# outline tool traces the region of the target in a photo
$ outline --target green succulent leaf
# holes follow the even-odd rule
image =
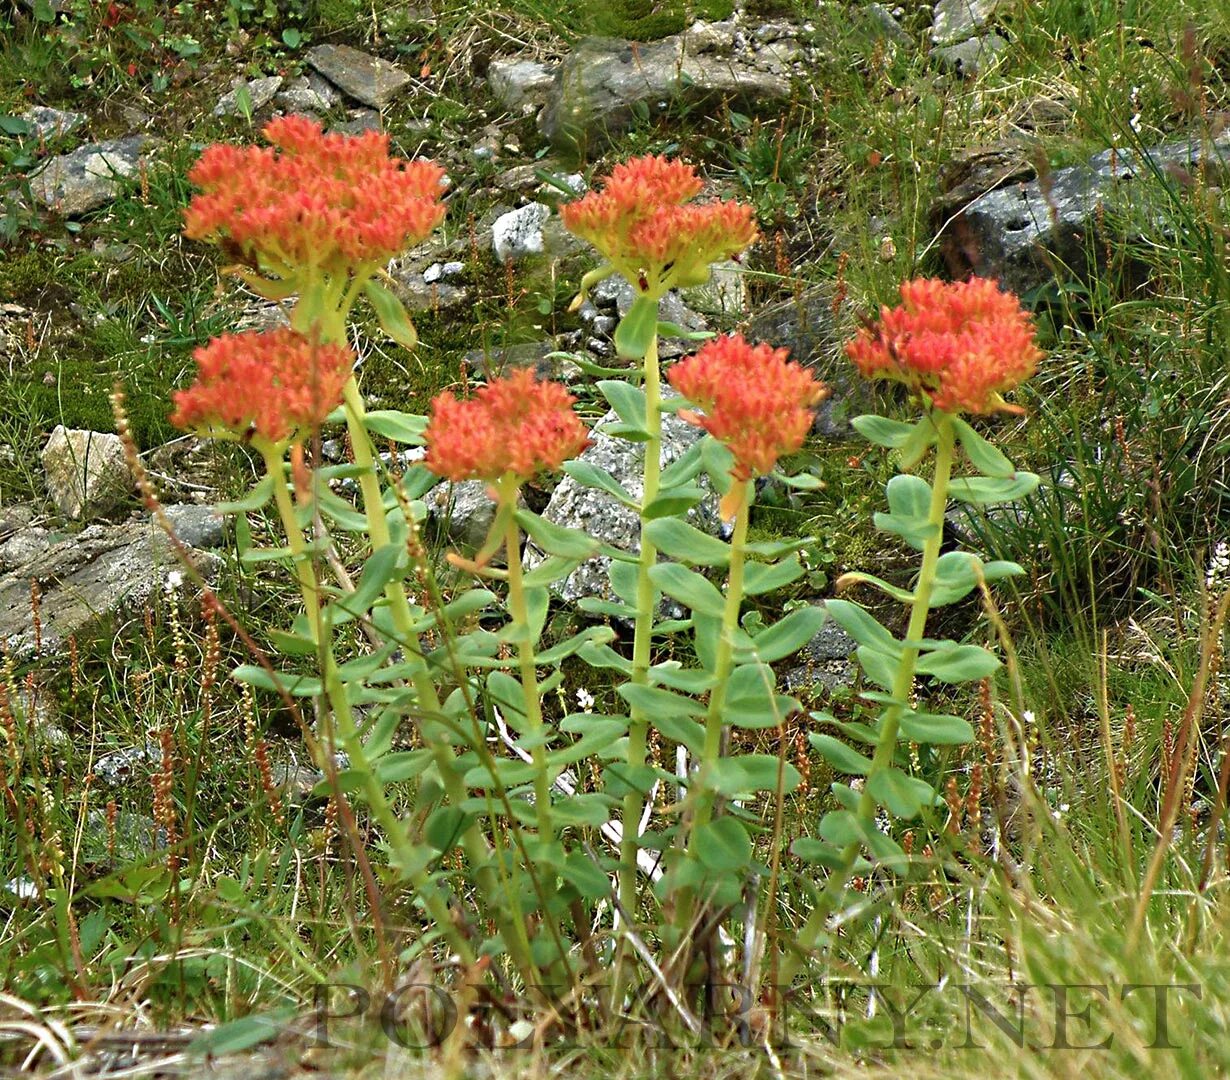
[[[950,481],[949,492],[952,497],[963,502],[978,505],[1005,503],[1014,501],[1032,493],[1038,486],[1040,479],[1036,474],[1029,472],[1015,472],[1011,478],[975,477],[961,478]]]
[[[974,732],[969,722],[958,716],[943,714],[920,713],[909,710],[901,713],[899,730],[905,739],[914,742],[938,745],[961,745],[973,742]]]
[[[722,718],[725,723],[738,728],[753,730],[779,726],[789,714],[799,709],[799,703],[793,698],[776,693],[774,676],[771,667],[762,663],[737,664],[729,676],[723,703]]]
[[[744,825],[733,816],[727,815],[696,828],[692,846],[701,862],[710,871],[728,873],[742,870],[751,862],[752,854],[751,840]]]
[[[420,446],[424,444],[423,436],[427,426],[427,417],[394,410],[378,410],[366,413],[363,423],[371,433],[405,445]]]
[[[364,287],[364,292],[371,303],[381,327],[390,339],[408,349],[414,349],[418,340],[417,333],[402,303],[390,290],[373,279],[368,281]]]
[[[657,299],[642,295],[636,298],[628,312],[620,321],[614,335],[614,342],[618,356],[640,361],[644,359],[652,342],[658,331],[658,311],[659,303]]]
[[[715,586],[699,574],[677,563],[663,562],[652,567],[649,572],[650,579],[656,588],[695,611],[717,617],[723,615],[725,599]]]
[[[903,647],[898,640],[860,605],[840,599],[831,599],[824,602],[824,609],[832,619],[858,643],[894,657],[900,656]]]
[[[641,512],[642,519],[646,521],[682,515],[689,511],[705,497],[705,491],[694,485],[682,485],[671,489],[661,491],[658,496],[645,506]]]
[[[528,510],[518,510],[515,514],[516,522],[544,552],[565,558],[586,559],[598,554],[599,542],[585,532],[555,524]]]
[[[780,773],[784,792],[788,793],[796,789],[801,779],[799,772],[792,764],[772,755],[762,754],[746,754],[722,758],[715,762],[710,777],[713,790],[723,796],[733,798],[761,791],[777,791]]]
[[[922,421],[911,424],[898,421],[872,414],[866,414],[852,419],[851,423],[855,430],[870,442],[888,449],[898,449],[912,437]]]
[[[662,518],[649,522],[645,527],[645,536],[656,549],[671,557],[693,565],[724,566],[730,562],[730,546],[677,518]]]
[[[823,733],[813,733],[808,735],[808,741],[839,773],[856,776],[866,776],[871,770],[873,761],[854,750],[842,741]]]
[[[960,417],[954,416],[952,422],[956,435],[970,462],[979,472],[990,478],[1010,479],[1015,476],[1016,471],[1011,461]]]
[[[935,800],[935,792],[927,782],[908,775],[895,767],[891,766],[869,775],[866,788],[878,802],[889,810],[895,817],[908,820],[916,816],[923,806],[932,804]]]
[[[563,471],[584,486],[602,491],[610,495],[622,504],[639,512],[639,504],[613,476],[606,470],[581,459],[575,459],[563,464]]]
[[[953,645],[920,655],[915,670],[922,675],[928,675],[947,683],[958,683],[978,680],[991,676],[1001,665],[1000,660],[982,647],[973,645]]]
[[[793,556],[776,563],[749,563],[745,565],[744,594],[750,596],[763,594],[787,586],[803,575],[805,571],[798,558]]]
[[[904,604],[912,604],[914,600],[914,593],[893,585],[874,575],[861,572],[848,572],[839,579],[838,588],[846,588],[850,584],[866,584],[871,585],[892,598]]]
[[[791,655],[808,642],[818,632],[826,617],[824,610],[817,606],[809,605],[792,611],[776,623],[753,638],[750,646],[741,646],[736,642],[736,662],[755,660],[764,663],[772,663]]]

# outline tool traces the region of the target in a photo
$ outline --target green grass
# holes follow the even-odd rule
[[[1220,839],[1201,879],[1222,755],[1225,685],[1210,694],[1193,793],[1135,948],[1124,940],[1159,822],[1163,763],[1198,670],[1207,553],[1230,532],[1226,464],[1230,292],[1221,193],[1165,175],[1146,182],[1149,199],[1110,209],[1109,222],[1146,221],[1137,243],[1090,251],[1102,272],[1070,276],[1035,297],[1049,358],[1023,400],[1029,417],[987,424],[1022,467],[1063,475],[1060,496],[1040,495],[1025,526],[992,517],[981,528],[987,549],[1027,567],[1020,588],[995,590],[1020,663],[995,686],[990,742],[958,763],[958,794],[967,796],[975,763],[998,762],[982,782],[1023,803],[1001,862],[971,829],[939,837],[909,883],[880,891],[874,919],[851,920],[814,967],[814,993],[795,1016],[780,1075],[763,1049],[677,1055],[668,1067],[680,1075],[1072,1076],[1208,1076],[1228,1071],[1227,856]],[[309,1018],[314,986],[325,979],[379,989],[381,959],[411,946],[423,921],[372,835],[363,846],[384,892],[384,919],[407,932],[380,935],[350,846],[340,841],[319,799],[270,801],[255,752],[263,739],[275,771],[305,757],[292,717],[276,702],[249,703],[224,673],[248,653],[224,628],[217,686],[202,694],[205,625],[195,604],[164,597],[80,643],[77,665],[39,661],[0,674],[10,701],[21,701],[29,675],[57,710],[61,742],[16,708],[21,768],[8,776],[21,801],[0,814],[0,991],[32,1004],[36,1019],[135,1026],[138,1006],[155,1026],[196,1026],[287,1010]],[[40,102],[92,112],[95,135],[119,132],[118,105],[138,103],[167,137],[142,185],[77,224],[10,210],[0,254],[0,299],[29,309],[37,334],[5,360],[0,385],[0,441],[13,452],[0,477],[0,503],[40,497],[39,448],[55,423],[111,430],[110,388],[122,381],[142,450],[169,438],[168,392],[190,378],[192,347],[232,324],[239,310],[212,251],[178,237],[187,168],[203,141],[253,137],[248,125],[206,116],[238,65],[225,49],[246,34],[249,71],[294,67],[301,52],[282,41],[281,30],[374,48],[436,78],[389,112],[388,127],[404,149],[442,155],[499,115],[473,82],[472,64],[525,43],[547,55],[584,32],[651,38],[727,12],[729,3],[568,5],[559,0],[491,0],[435,5],[438,28],[398,4],[319,0],[313,4],[200,3],[119,29],[100,26],[102,4],[51,25],[22,19],[0,37],[0,113],[19,113],[36,85]],[[767,1],[749,5],[753,19],[811,18],[818,56],[781,121],[676,109],[640,124],[590,172],[632,152],[681,151],[758,209],[766,241],[748,263],[755,305],[773,303],[812,281],[842,282],[855,309],[892,301],[900,279],[941,270],[929,212],[942,166],[961,150],[1013,136],[1056,169],[1110,145],[1151,145],[1187,131],[1207,132],[1230,105],[1230,15],[1207,3],[1047,0],[1003,6],[1009,48],[993,68],[967,83],[937,71],[925,48],[931,5],[907,2],[900,18],[913,44],[889,45],[855,9]],[[423,347],[410,356],[371,335],[363,385],[387,406],[421,410],[438,389],[460,383],[465,350],[539,338],[543,324],[567,329],[573,268],[502,271],[484,257],[468,269],[471,301],[460,310],[416,317]],[[904,581],[910,559],[869,528],[888,464],[855,443],[813,448],[824,491],[780,496],[755,518],[757,538],[811,532],[812,592],[855,567]],[[165,727],[178,750],[172,785],[182,839],[177,867],[159,850],[109,856],[92,813],[154,814],[149,769],[117,787],[88,778],[104,754],[154,742]],[[1026,1003],[1027,1048],[958,988],[974,984],[1011,1020],[1004,983],[1094,985],[1090,1023],[1068,1021],[1073,1045],[1113,1040],[1101,1050],[1055,1050],[1055,991],[1036,989]],[[502,1076],[560,1064],[581,1075],[662,1075],[665,1058],[645,1048],[619,1053],[597,1038],[581,1052],[493,1056]],[[276,574],[230,566],[221,599],[260,642],[289,621],[293,599]],[[374,1022],[337,1022],[357,1049],[320,1052],[324,1067],[372,1073],[393,1050]],[[473,162],[457,159],[450,239],[496,202]],[[814,761],[809,790],[786,801],[786,835],[808,835],[829,803],[827,767]],[[807,913],[814,873],[787,859],[782,870],[782,935]],[[1173,1050],[1154,1050],[1156,1008],[1141,984],[1195,984],[1168,1001]],[[903,1048],[886,1001],[872,1008],[868,980],[906,996],[933,987],[908,1014]],[[973,605],[946,615],[945,633],[986,636],[988,621]],[[531,122],[507,120],[524,153],[484,169],[521,163],[540,149]],[[1108,759],[1123,757],[1126,830],[1114,814]],[[1012,127],[1040,99],[1059,119],[1041,133]],[[20,902],[1,887],[30,874],[46,889]],[[0,1066],[17,1067],[30,1042],[0,1042]],[[0,134],[0,161],[42,153]],[[564,690],[607,691],[570,669]],[[979,702],[955,696],[946,705],[978,720]],[[843,695],[823,706],[851,715]]]

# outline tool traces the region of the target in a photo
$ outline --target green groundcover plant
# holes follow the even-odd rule
[[[702,183],[690,165],[653,156],[619,164],[596,191],[562,208],[563,223],[604,257],[577,297],[608,275],[625,277],[636,297],[614,336],[624,368],[590,369],[615,418],[602,432],[644,447],[642,496],[581,456],[590,436],[564,387],[523,372],[491,381],[464,399],[441,393],[426,416],[365,408],[348,337],[352,308],[365,298],[392,339],[413,348],[416,331],[382,276],[388,260],[426,238],[443,218],[443,169],[390,157],[386,136],[324,134],[312,120],[287,116],[265,127],[266,147],[210,146],[189,175],[199,190],[186,214],[188,236],[219,243],[247,287],[291,306],[288,329],[223,335],[197,351],[197,381],[176,395],[175,424],[253,447],[266,475],[229,509],[247,538],[246,515],[273,503],[286,546],[245,550],[243,558],[285,564],[301,589],[302,613],[270,639],[281,661],[240,666],[233,676],[311,716],[303,726],[331,799],[369,815],[393,880],[411,889],[423,930],[410,946],[463,973],[496,969],[503,981],[556,989],[558,1021],[570,1030],[613,1022],[638,986],[668,996],[685,1025],[715,1024],[722,1008],[705,988],[736,982],[765,1002],[823,959],[833,915],[859,903],[853,879],[889,884],[911,873],[903,826],[943,833],[945,748],[974,740],[968,721],[917,704],[916,675],[952,685],[988,679],[1001,662],[984,647],[927,636],[928,615],[1021,568],[940,547],[949,499],[975,504],[1011,502],[1036,486],[962,417],[1013,408],[1001,397],[1031,375],[1040,356],[1027,314],[991,281],[905,283],[900,306],[864,328],[848,352],[864,375],[904,382],[920,414],[910,422],[869,415],[854,421],[863,437],[892,451],[897,469],[874,525],[918,550],[922,562],[909,589],[857,573],[838,584],[873,586],[909,611],[903,639],[845,598],[800,608],[771,623],[745,612],[745,601],[801,578],[804,537],[754,543],[748,529],[759,477],[814,490],[816,477],[783,473],[781,462],[801,447],[826,388],[782,350],[726,335],[662,371],[659,338],[690,336],[658,315],[669,289],[706,282],[713,262],[739,256],[757,238],[752,208],[735,202],[695,202]],[[774,667],[808,642],[830,617],[857,640],[869,720],[810,714],[810,741],[843,779],[831,785],[836,804],[808,835],[782,836],[782,800],[801,780],[787,753],[738,753],[732,732],[783,729],[804,707],[777,689]],[[473,556],[448,560],[469,586],[443,593],[420,533],[425,493],[440,480],[483,482],[496,510],[489,536]],[[639,550],[628,553],[525,509],[519,496],[528,479],[560,470],[640,516]],[[594,623],[565,640],[544,641],[551,586],[597,555],[609,558],[610,598],[582,603]],[[563,662],[580,660],[614,686],[618,709],[557,714]],[[783,927],[777,895],[787,848],[811,870],[803,887],[814,903],[796,927]],[[665,469],[661,464],[662,416],[671,411],[706,435]],[[324,467],[308,453],[322,425],[344,421],[353,461]],[[714,490],[729,540],[696,529],[688,513]],[[380,468],[376,441],[426,449],[404,473]],[[651,736],[681,750],[687,769],[664,771],[649,752]],[[363,552],[358,578],[336,572],[335,550]],[[361,511],[334,491],[334,481],[357,480]],[[666,790],[678,792],[667,812],[646,813]],[[525,540],[546,556],[528,567]]]

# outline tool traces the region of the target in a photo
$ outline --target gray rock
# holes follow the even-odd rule
[[[884,4],[872,2],[866,5],[864,10],[870,24],[878,33],[886,39],[897,44],[909,44],[911,40],[910,36],[890,10]]]
[[[633,553],[639,551],[640,515],[604,492],[582,486],[570,476],[562,478],[542,515],[549,522],[583,531],[598,540]],[[608,471],[635,500],[643,496],[644,443],[629,442],[600,433],[601,425],[618,420],[613,410],[602,417],[580,459]],[[573,602],[584,597],[612,598],[607,572],[611,560],[603,555],[583,563],[568,576],[550,587],[564,600]],[[705,432],[668,413],[662,417],[662,464],[664,468],[682,456]],[[716,534],[720,528],[716,494],[711,493],[688,513],[690,524]],[[538,565],[543,554],[527,544],[526,566]],[[703,478],[699,482],[703,486],[708,482]]]
[[[183,576],[182,568],[166,537],[147,518],[118,525],[96,524],[56,543],[14,571],[0,576],[0,642],[19,662],[36,651],[30,604],[31,580],[39,582],[41,589],[41,640],[43,656],[61,654],[69,637],[85,633],[100,620],[125,609],[142,606],[156,593],[165,589],[172,574]],[[213,577],[222,565],[218,557],[203,551],[192,554],[198,571],[207,579]]]
[[[201,549],[217,548],[223,544],[225,536],[223,519],[211,506],[184,503],[164,506],[163,510],[179,540],[191,547]]]
[[[591,296],[597,308],[614,309],[620,318],[628,314],[636,295],[631,285],[622,276],[614,275],[599,282],[591,292]],[[708,322],[703,315],[689,307],[678,291],[672,291],[663,296],[659,310],[659,316],[662,321],[673,323],[691,332],[708,330]],[[693,348],[693,344],[676,338],[661,338],[659,344],[659,356],[663,359],[674,358]]]
[[[532,367],[539,379],[558,378],[558,364],[546,357],[556,350],[553,342],[543,341],[470,350],[463,357],[470,368],[480,373],[484,380],[510,373],[519,368]]]
[[[115,434],[65,428],[57,424],[44,448],[41,456],[49,496],[63,515],[71,519],[78,519],[89,514],[105,513],[114,508],[133,490],[133,477],[127,461],[122,440]]]
[[[856,415],[872,404],[867,382],[860,378],[842,352],[846,329],[834,312],[833,292],[829,285],[817,285],[805,290],[795,299],[784,301],[764,309],[751,319],[743,334],[752,343],[765,342],[775,347],[789,349],[791,359],[813,368],[831,390],[831,395],[817,409],[814,433],[824,438],[843,439],[850,435],[849,415]]]
[[[213,116],[232,116],[251,115],[270,104],[283,84],[283,78],[280,74],[251,80],[241,80],[229,91],[220,98],[213,111]]]
[[[991,33],[986,35],[972,38],[955,44],[935,47],[931,54],[942,68],[953,72],[964,78],[971,78],[987,68],[1007,47],[1007,41],[997,34]]]
[[[469,301],[469,289],[437,281],[428,283],[422,273],[401,269],[390,270],[394,283],[394,290],[408,312],[412,314],[417,312],[447,310],[458,307]]]
[[[932,42],[939,47],[961,42],[972,37],[985,27],[998,9],[1004,6],[1004,0],[938,0],[935,6],[931,34]]]
[[[424,498],[430,517],[450,543],[467,555],[479,550],[488,537],[496,515],[496,504],[488,492],[489,485],[482,481],[471,480],[458,483],[442,483],[433,488]]]
[[[410,75],[392,63],[348,46],[327,44],[313,47],[306,54],[307,63],[345,93],[356,100],[377,110],[383,110],[397,95],[405,90],[412,80]]]
[[[493,95],[509,112],[520,114],[543,104],[554,81],[554,72],[552,68],[535,61],[513,57],[492,59],[488,69],[488,79]]]
[[[47,529],[36,526],[30,526],[19,530],[0,541],[0,572],[8,571],[26,564],[51,547],[55,541],[55,534]]]
[[[702,38],[685,34],[636,45],[627,41],[596,38],[583,39],[561,63],[539,121],[540,132],[556,146],[573,150],[599,149],[630,127],[640,104],[658,113],[673,100],[693,108],[720,98],[742,112],[770,112],[783,106],[791,97],[791,81],[780,71],[768,70],[728,49],[705,44],[700,52]]]
[[[550,208],[540,203],[532,203],[502,215],[492,224],[492,244],[497,258],[503,262],[516,262],[534,254],[542,254],[545,250],[544,227],[551,214]]]
[[[465,271],[465,264],[459,261],[451,261],[446,263],[434,263],[425,270],[422,275],[425,283],[434,284],[442,280],[458,277]]]
[[[728,21],[709,23],[698,20],[683,33],[685,50],[694,55],[717,52],[728,53],[734,46],[736,30],[735,23]]]
[[[83,113],[62,110],[40,105],[36,105],[22,113],[20,118],[30,125],[31,133],[41,139],[60,137],[70,134],[85,124],[87,117]]]
[[[276,103],[291,113],[319,113],[328,111],[338,102],[338,94],[332,85],[314,71],[306,75],[287,81],[275,99]]]
[[[148,742],[141,746],[130,747],[103,755],[94,763],[93,774],[97,780],[107,785],[125,787],[131,785],[144,785],[161,764],[161,749],[157,743]]]
[[[951,274],[959,279],[972,275],[997,278],[1005,288],[1021,293],[1053,279],[1055,264],[1073,268],[1078,278],[1097,269],[1089,266],[1090,238],[1098,226],[1101,206],[1111,210],[1116,203],[1131,198],[1138,208],[1148,196],[1148,181],[1156,172],[1164,175],[1176,169],[1189,175],[1204,172],[1210,185],[1222,184],[1230,173],[1230,132],[1211,140],[1193,139],[1164,144],[1141,154],[1131,150],[1103,151],[1086,164],[1056,170],[1047,178],[1045,190],[1040,180],[1003,187],[975,199],[951,218],[941,237],[941,250]]]
[[[69,218],[79,216],[107,204],[116,198],[125,179],[134,176],[138,171],[143,149],[148,141],[142,135],[83,145],[70,153],[51,158],[40,172],[30,179],[30,190],[36,202]]]
[[[349,135],[359,135],[369,131],[379,132],[383,130],[382,120],[379,112],[373,109],[366,108],[350,109],[347,120],[332,125],[330,130]]]

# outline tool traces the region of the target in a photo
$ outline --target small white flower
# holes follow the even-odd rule
[[[1022,713],[1022,721],[1026,724],[1033,725],[1036,721],[1036,714],[1031,710],[1026,709]]]
[[[178,570],[173,570],[168,573],[165,584],[165,591],[168,596],[175,594],[183,584],[184,577],[182,572]]]
[[[576,691],[576,696],[578,707],[584,712],[591,712],[595,703],[595,699],[592,693],[586,688],[581,688]]]

